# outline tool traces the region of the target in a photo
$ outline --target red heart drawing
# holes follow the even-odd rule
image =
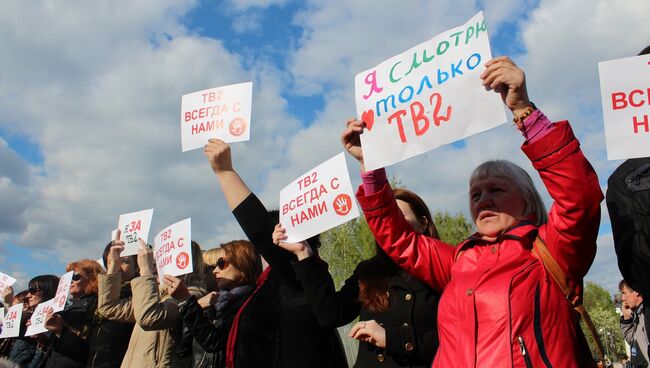
[[[365,124],[368,131],[372,130],[374,123],[375,114],[374,116],[374,110],[367,110],[362,113],[361,119]]]

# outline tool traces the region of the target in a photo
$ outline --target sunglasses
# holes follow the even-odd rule
[[[29,287],[28,290],[29,293],[33,295],[37,293],[37,292],[41,290],[40,289],[36,287]]]
[[[74,273],[72,276],[72,281],[78,281],[85,277],[84,276],[78,273]]]
[[[227,260],[223,257],[219,257],[216,263],[216,268],[218,268],[220,270],[224,270],[229,264]]]

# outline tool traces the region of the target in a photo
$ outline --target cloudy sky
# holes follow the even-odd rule
[[[200,149],[181,154],[179,131],[180,98],[183,94],[212,87],[253,80],[254,84],[251,142],[233,144],[234,165],[268,206],[277,206],[279,190],[302,173],[342,150],[338,138],[346,119],[355,115],[354,75],[467,20],[479,10],[484,10],[494,55],[509,55],[526,70],[531,99],[552,119],[570,119],[605,189],[606,179],[621,161],[606,161],[597,62],[631,56],[650,43],[650,2],[642,0],[496,1],[446,0],[431,1],[255,0],[198,1],[194,0],[84,1],[1,0],[0,31],[0,271],[15,276],[23,287],[28,279],[42,273],[63,274],[65,262],[83,257],[98,258],[121,213],[155,207],[150,238],[166,225],[191,216],[194,239],[207,248],[243,235],[228,211],[217,182]],[[389,173],[423,196],[432,209],[467,213],[467,179],[472,168],[487,158],[509,158],[533,172],[519,149],[522,139],[508,123],[450,146],[443,147],[390,167]],[[604,210],[596,260],[587,278],[614,291],[620,277],[615,260],[609,221]],[[359,183],[356,166],[348,159],[354,185]]]

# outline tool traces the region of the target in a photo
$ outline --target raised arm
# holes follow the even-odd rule
[[[600,203],[603,197],[596,173],[583,154],[568,122],[552,123],[529,101],[524,72],[507,57],[499,57],[486,62],[486,69],[481,77],[485,86],[499,92],[505,104],[512,112],[515,117],[514,121],[526,139],[522,148],[539,174],[554,202],[549,214],[548,223],[540,228],[539,234],[558,263],[571,278],[577,282],[585,276],[595,256],[597,235],[600,219]]]
[[[98,274],[98,302],[97,311],[99,315],[110,320],[133,323],[135,320],[132,307],[132,298],[120,298],[121,283],[120,266],[120,254],[124,249],[124,242],[120,240],[120,231],[118,228],[118,234],[111,247],[107,259],[107,274]]]
[[[363,133],[365,125],[362,121],[353,119],[347,121],[347,125],[341,137],[343,146],[360,164],[364,183],[357,192],[357,198],[362,208],[370,229],[379,245],[398,265],[417,278],[437,291],[441,292],[450,280],[450,275],[454,257],[454,248],[443,242],[416,232],[406,221],[397,204],[383,169],[366,172],[363,163],[363,154],[359,137]]]
[[[259,200],[248,188],[243,180],[233,168],[230,147],[223,141],[216,139],[211,139],[204,151],[220,183],[221,188],[228,204],[240,226],[258,252],[262,255],[272,268],[282,276],[287,282],[295,282],[295,274],[289,262],[293,259],[292,254],[274,246],[272,239],[272,234],[276,221],[269,215],[267,210]]]

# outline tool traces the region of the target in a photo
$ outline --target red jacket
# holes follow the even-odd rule
[[[523,145],[522,149],[539,173],[554,201],[547,224],[541,226],[523,225],[513,228],[494,242],[487,242],[476,236],[470,238],[456,248],[418,233],[409,226],[396,204],[390,187],[386,185],[381,191],[365,196],[361,187],[357,196],[372,231],[381,247],[403,268],[436,290],[443,292],[439,306],[438,319],[440,345],[433,367],[526,367],[520,348],[519,337],[523,339],[533,367],[578,367],[578,346],[576,318],[571,306],[539,260],[530,252],[537,233],[545,241],[551,253],[566,273],[575,292],[581,294],[582,280],[594,259],[600,216],[600,203],[603,197],[596,174],[582,153],[567,121],[554,124],[551,132],[533,143]]]

